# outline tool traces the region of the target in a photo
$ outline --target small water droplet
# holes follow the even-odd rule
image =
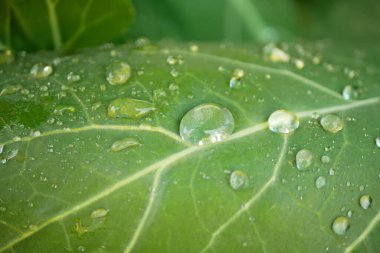
[[[155,101],[161,100],[162,99],[166,97],[166,91],[162,89],[157,89],[153,91],[153,97]]]
[[[109,84],[114,85],[119,85],[123,84],[128,81],[131,75],[131,68],[129,64],[125,62],[115,62],[106,67],[106,78]]]
[[[156,109],[153,104],[153,103],[147,101],[130,98],[118,98],[110,102],[108,108],[108,116],[112,118],[125,118],[138,119],[148,115],[149,114],[156,110]]]
[[[273,44],[268,44],[268,45],[264,47],[264,55],[266,59],[272,62],[289,62],[290,58],[290,56],[282,50],[278,48]]]
[[[320,121],[320,123],[324,130],[325,130],[332,133],[336,133],[342,130],[343,128],[343,120],[338,116],[334,114],[329,114],[324,116],[323,116]]]
[[[304,170],[311,166],[311,165],[313,161],[313,156],[312,152],[306,149],[301,149],[303,150],[298,151],[296,155],[296,166],[298,170]]]
[[[76,82],[80,80],[80,75],[78,74],[72,73],[74,72],[69,72],[66,78],[67,78],[68,82]]]
[[[100,208],[95,210],[90,214],[90,218],[94,219],[103,218],[109,213],[109,210],[108,209]]]
[[[56,115],[62,115],[67,112],[70,113],[72,113],[76,111],[76,108],[74,106],[64,105],[60,105],[56,106],[53,112]]]
[[[41,63],[37,63],[31,68],[30,73],[33,77],[38,78],[44,78],[50,76],[53,72],[53,68],[52,66],[47,64],[48,65]]]
[[[166,60],[169,65],[175,65],[177,63],[177,59],[176,58],[172,56],[168,56]]]
[[[175,78],[179,76],[179,72],[175,69],[172,69],[170,72],[171,76]]]
[[[336,218],[335,218],[332,225],[332,229],[335,234],[340,235],[345,235],[350,226],[348,218],[344,216],[340,216]]]
[[[18,84],[14,85],[5,85],[3,89],[1,90],[0,95],[1,96],[13,94],[20,90],[21,88],[22,90],[22,86],[21,84]]]
[[[346,85],[343,90],[342,93],[343,98],[346,100],[352,100],[358,98],[358,96],[359,94],[357,89],[350,85]]]
[[[87,249],[83,246],[78,246],[78,251],[83,252]]]
[[[278,133],[289,133],[295,131],[299,126],[299,120],[297,116],[291,112],[284,110],[277,110],[271,114],[268,120],[269,129],[273,132]]]
[[[297,58],[294,62],[295,65],[297,69],[303,69],[304,67],[304,62],[302,60],[298,59]]]
[[[372,202],[372,200],[371,195],[370,197],[367,193],[366,195],[362,195],[359,200],[360,206],[364,209],[366,210],[367,209],[371,206]]]
[[[335,175],[335,170],[333,169],[329,169],[329,175],[331,176]]]
[[[315,181],[315,185],[317,189],[320,189],[324,187],[326,183],[326,178],[323,176],[319,176]]]
[[[232,189],[236,190],[240,189],[245,188],[247,187],[249,183],[249,179],[245,172],[244,172],[240,170],[236,170],[231,173],[229,182]]]
[[[182,119],[180,125],[180,135],[182,139],[191,143],[201,145],[218,142],[223,140],[230,136],[234,129],[234,119],[231,113],[227,108],[223,108],[218,105],[209,103],[199,105],[188,111]]]
[[[194,53],[198,52],[199,50],[199,46],[195,44],[191,44],[189,48],[190,51]]]
[[[91,109],[92,111],[96,111],[98,109],[102,106],[102,103],[100,102],[94,102],[96,103],[92,104]]]
[[[378,148],[379,147],[380,149],[380,137],[377,137],[375,140],[375,142]]]
[[[111,151],[117,152],[131,147],[140,146],[141,144],[137,139],[133,138],[125,138],[114,142],[111,146]]]
[[[236,69],[235,69],[229,82],[229,87],[232,88],[240,88],[242,84],[242,79],[244,76],[244,70],[238,68]]]
[[[321,158],[321,162],[325,164],[328,163],[330,163],[331,159],[329,156],[325,155],[324,154]]]

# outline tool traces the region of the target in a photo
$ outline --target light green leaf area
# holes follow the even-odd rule
[[[290,58],[288,62],[272,62],[264,59],[261,47],[251,45],[240,48],[224,45],[181,45],[164,42],[159,45],[105,47],[62,58],[52,54],[17,56],[13,63],[0,65],[0,127],[0,143],[5,146],[0,156],[0,252],[293,252],[380,252],[380,149],[374,140],[380,135],[380,77],[377,49],[333,47],[327,43],[284,44],[279,45]],[[228,109],[236,122],[233,133],[222,141],[200,146],[188,144],[179,137],[179,123],[189,109],[204,103],[214,103]],[[136,118],[108,117],[108,106],[114,99],[123,97],[147,102],[155,108],[149,114]],[[271,113],[281,108],[297,114],[301,125],[292,133],[284,135],[270,131],[266,122]],[[106,66],[119,61],[130,64],[132,77],[124,84],[110,85],[106,80]],[[318,115],[323,116],[330,113],[338,115],[343,121],[343,129],[335,134],[321,128]],[[296,168],[296,153],[303,148],[313,153],[312,165],[302,172]],[[53,65],[53,73],[45,78],[35,78],[28,73],[33,65],[40,62]],[[337,235],[332,229],[332,223],[337,216],[346,216],[350,225],[344,235]],[[230,186],[230,174],[239,169],[235,175],[247,175],[248,181],[242,188]],[[344,100],[341,94],[346,85],[352,85],[358,93],[356,100]],[[236,68],[244,71],[239,87],[229,88],[229,82]],[[369,195],[372,201],[368,209],[363,209],[358,202],[362,195]],[[326,184],[318,189],[314,183],[319,176],[325,177]],[[321,156],[328,156],[331,161],[322,163]]]

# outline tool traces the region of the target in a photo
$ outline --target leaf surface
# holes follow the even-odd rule
[[[18,56],[13,63],[0,65],[0,91],[7,89],[0,97],[0,143],[5,146],[0,155],[0,252],[282,252],[380,252],[379,178],[380,150],[374,142],[380,134],[380,93],[378,61],[375,48],[335,47],[326,43],[282,44],[291,61],[285,63],[274,63],[263,59],[262,48],[200,44],[197,53],[193,46],[165,43],[161,45],[146,45],[143,49],[128,45],[86,50],[79,54],[62,58],[50,53]],[[216,103],[230,110],[235,120],[234,133],[224,141],[202,146],[191,145],[178,137],[179,123],[188,110],[203,103]],[[121,96],[150,102],[155,105],[156,111],[139,119],[107,117],[107,108],[110,102]],[[271,132],[266,122],[271,113],[279,109],[285,109],[296,113],[300,119],[300,127],[292,134],[284,135]],[[121,85],[109,85],[106,80],[106,66],[121,61],[128,63],[132,70],[131,80]],[[335,113],[345,121],[343,130],[335,134],[324,131],[314,113],[322,114]],[[314,155],[313,165],[306,171],[296,170],[295,155],[301,149],[309,149]],[[249,176],[248,188],[233,190],[228,177],[233,170],[241,170]],[[330,226],[337,216],[352,214],[349,219],[350,227],[344,236],[335,235]],[[38,80],[29,74],[33,65],[40,62],[54,66],[53,75]],[[360,90],[358,100],[346,101],[340,94],[347,83]],[[244,71],[241,88],[229,89],[229,80],[236,67]],[[136,140],[141,144],[114,152],[111,144],[124,139]],[[366,193],[372,197],[372,205],[366,211],[359,206],[359,198]],[[326,185],[320,189],[315,188],[315,179],[320,176],[326,177]],[[293,62],[301,58],[305,68],[297,68]],[[177,63],[170,65],[167,61],[168,56],[174,57]],[[320,162],[323,154],[332,160],[328,163]],[[68,77],[79,74],[75,82]]]

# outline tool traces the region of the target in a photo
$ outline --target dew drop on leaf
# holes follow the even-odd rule
[[[190,51],[194,53],[198,52],[199,50],[199,46],[195,44],[191,44],[189,48]]]
[[[59,105],[57,106],[56,106],[53,112],[56,115],[62,115],[67,112],[72,113],[76,111],[76,108],[74,106],[64,105]]]
[[[106,67],[106,78],[109,84],[114,85],[119,85],[123,84],[128,81],[131,75],[131,69],[129,64],[124,62],[115,62]]]
[[[98,109],[102,106],[102,103],[100,102],[95,102],[95,103],[91,105],[91,109],[92,111],[96,111]]]
[[[326,178],[323,176],[319,176],[315,181],[315,185],[317,189],[320,189],[324,187],[326,183]]]
[[[100,208],[95,210],[90,214],[90,218],[94,219],[103,218],[109,213],[109,210],[108,209]]]
[[[360,205],[362,208],[366,210],[367,209],[371,206],[372,202],[372,198],[369,195],[365,194],[367,195],[362,195],[359,200]]]
[[[7,160],[10,160],[16,157],[19,151],[18,149],[12,149],[7,155]]]
[[[311,166],[311,165],[313,161],[313,156],[312,152],[306,149],[301,149],[303,150],[298,151],[296,155],[296,166],[298,170],[304,170]]]
[[[244,70],[238,68],[236,69],[235,69],[229,82],[229,87],[232,88],[240,88],[242,84],[242,79],[244,76]]]
[[[295,65],[297,69],[303,69],[304,67],[304,62],[302,60],[298,59],[297,58],[294,62]]]
[[[340,235],[345,235],[345,234],[349,228],[350,224],[349,225],[349,220],[347,217],[343,216],[338,216],[340,217],[335,218],[332,224],[332,229],[335,234]]]
[[[375,140],[375,142],[378,148],[379,147],[380,149],[380,137],[377,137]]]
[[[343,88],[342,95],[345,100],[352,100],[358,98],[358,93],[357,89],[350,85],[347,85]]]
[[[138,146],[142,144],[136,139],[134,138],[125,138],[115,141],[111,146],[111,151],[117,152],[128,148]]]
[[[4,149],[4,144],[0,144],[0,154],[2,154]]]
[[[233,116],[229,110],[218,105],[209,103],[199,105],[188,111],[182,119],[180,123],[180,135],[182,139],[189,142],[193,144],[201,145],[218,142],[223,140],[227,138],[232,134],[235,125]]]
[[[0,95],[1,96],[13,94],[20,90],[21,88],[22,90],[22,86],[21,84],[18,84],[14,85],[5,85],[3,89],[1,90]]]
[[[166,60],[169,65],[175,65],[177,63],[177,59],[176,58],[172,56],[168,56]]]
[[[108,116],[112,118],[125,118],[138,119],[148,115],[149,114],[156,110],[153,103],[147,101],[130,98],[117,98],[110,102],[109,106],[108,107]]]
[[[179,76],[179,72],[175,69],[172,69],[170,72],[171,76],[175,78]]]
[[[331,159],[329,156],[325,155],[324,154],[321,158],[321,162],[325,164],[328,163],[330,163]]]
[[[52,66],[47,64],[47,65],[42,63],[38,63],[34,65],[33,65],[30,71],[30,73],[33,77],[38,78],[44,78],[50,76],[53,72],[53,68]]]
[[[69,72],[66,78],[67,78],[67,81],[70,82],[70,83],[79,81],[81,77],[80,76],[79,74],[75,74],[74,72]]]
[[[343,120],[338,116],[334,114],[329,114],[324,116],[323,116],[320,121],[320,123],[324,130],[325,130],[332,133],[336,133],[342,130],[343,128]]]
[[[230,183],[231,188],[235,190],[241,189],[247,187],[249,182],[248,175],[247,177],[246,173],[240,170],[236,170],[231,173],[229,181]]]
[[[289,133],[295,131],[299,126],[299,120],[297,116],[291,112],[284,110],[277,110],[271,114],[268,120],[269,129],[273,132],[278,133]]]
[[[273,44],[268,44],[268,45],[264,47],[263,52],[264,50],[264,55],[265,59],[270,61],[273,62],[289,62],[290,58],[290,56],[282,50],[278,48]]]

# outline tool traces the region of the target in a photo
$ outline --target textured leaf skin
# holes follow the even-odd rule
[[[125,32],[131,22],[134,15],[134,10],[130,0],[114,0],[108,1],[86,0],[77,1],[69,0],[60,1],[52,0],[33,0],[29,1],[19,0],[2,0],[0,4],[4,13],[0,19],[0,39],[11,48],[17,50],[27,50],[50,49],[54,48],[58,50],[70,51],[79,48],[98,45],[111,40]],[[52,17],[55,16],[56,24]],[[9,7],[10,11],[5,12]]]
[[[165,43],[138,49],[130,45],[92,49],[55,61],[56,55],[43,53],[17,57],[13,63],[0,65],[0,91],[8,85],[20,85],[24,88],[12,94],[0,96],[0,143],[5,145],[1,158],[17,148],[18,154],[0,167],[0,252],[231,252],[362,252],[375,253],[380,251],[379,177],[380,149],[375,144],[375,138],[380,135],[380,94],[378,49],[371,48],[334,47],[326,43],[283,45],[291,57],[290,63],[272,63],[264,60],[260,48],[251,46],[238,48],[225,45],[199,45],[199,52],[190,52],[187,45]],[[236,122],[233,135],[225,141],[204,146],[190,146],[178,137],[179,122],[185,113],[196,105],[210,102],[219,104],[231,110]],[[150,115],[139,120],[107,117],[107,104],[122,95],[155,103],[157,110]],[[300,116],[300,127],[291,135],[275,134],[268,130],[266,120],[272,112],[279,109],[288,109]],[[125,85],[113,86],[107,84],[105,71],[108,64],[122,60],[132,67],[132,77]],[[344,119],[344,130],[335,134],[327,133],[312,116],[312,112],[335,113]],[[315,154],[314,165],[305,173],[295,168],[295,153],[304,147]],[[243,170],[250,178],[249,187],[235,192],[229,185],[229,170]],[[36,62],[60,63],[54,66],[54,74],[44,79],[33,79],[28,72]],[[351,209],[350,227],[345,236],[335,235],[331,229],[333,218],[346,214]],[[124,138],[136,138],[142,145],[116,152],[109,151],[113,142]],[[340,94],[346,83],[361,88],[360,98],[355,101],[344,101]],[[243,86],[239,89],[229,89],[228,81],[235,68],[244,69]],[[372,206],[366,211],[359,206],[359,196],[367,193],[373,198]],[[315,178],[322,175],[327,179],[326,186],[318,190],[314,185]],[[169,65],[166,61],[168,55],[183,58],[183,64]],[[76,109],[56,115],[53,110],[59,106],[72,106]],[[70,71],[81,75],[80,81],[69,83],[66,77]],[[304,59],[305,69],[297,69],[292,62],[296,58]],[[328,155],[332,161],[326,165],[320,162],[321,155]],[[153,96],[159,88],[167,93],[165,97]],[[318,65],[312,62],[317,55],[321,61]],[[171,75],[173,68],[179,73],[176,78]],[[91,218],[100,214],[106,215],[101,218]],[[329,176],[330,168],[336,172]]]

